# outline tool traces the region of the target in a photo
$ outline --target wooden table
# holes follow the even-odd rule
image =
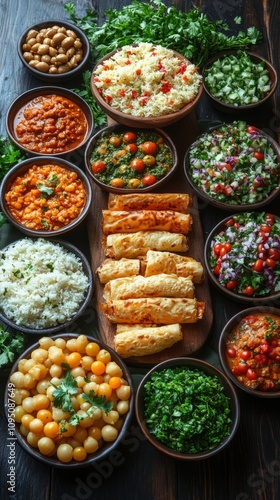
[[[279,400],[264,400],[247,396],[238,390],[241,409],[241,421],[236,437],[222,453],[207,461],[188,463],[173,460],[160,454],[145,440],[135,420],[119,449],[119,460],[114,462],[112,457],[91,467],[68,472],[50,468],[34,460],[16,445],[16,494],[9,494],[7,482],[10,469],[6,422],[3,415],[3,399],[1,395],[1,413],[0,417],[1,437],[0,457],[1,461],[1,499],[30,500],[40,499],[65,500],[107,499],[164,500],[276,500],[280,498],[279,478],[280,474],[280,435]],[[17,55],[16,45],[19,36],[25,28],[35,22],[50,19],[70,20],[61,2],[50,0],[1,0],[1,48],[0,69],[1,111],[0,134],[6,135],[5,118],[8,107],[17,96],[28,89],[46,84],[32,78],[22,66]],[[196,5],[212,19],[224,19],[234,31],[255,25],[263,34],[263,41],[254,50],[270,59],[280,72],[279,35],[280,6],[278,0],[225,0],[221,2],[217,0],[179,0],[174,2],[176,7],[186,11]],[[227,300],[210,286],[214,317],[213,326],[207,342],[197,356],[218,365],[217,346],[220,332],[229,318],[247,306]],[[256,111],[243,118],[279,139],[279,90],[262,111]],[[104,11],[110,7],[117,8],[130,2],[126,0],[108,1],[76,0],[77,14],[82,17],[88,8],[98,9],[100,23],[104,22]],[[199,202],[200,217],[205,238],[214,225],[228,215]],[[232,116],[217,113],[204,95],[197,109],[197,118],[200,126],[209,120],[232,120]],[[84,224],[80,229],[68,237],[88,253],[87,231]],[[18,236],[8,227],[1,235],[1,246]],[[267,210],[280,216],[279,197]],[[132,368],[135,386],[140,379],[144,369]],[[2,371],[0,383],[2,392],[8,374]],[[68,82],[64,86],[71,88],[81,84],[81,80]],[[91,326],[93,333],[96,326],[94,312],[87,318],[93,318]],[[241,16],[241,26],[234,25],[235,16]]]

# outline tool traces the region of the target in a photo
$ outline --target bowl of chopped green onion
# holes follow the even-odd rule
[[[142,431],[146,438],[156,449],[165,454],[176,459],[194,461],[208,458],[220,452],[231,442],[237,431],[239,422],[239,402],[233,385],[219,369],[208,362],[193,358],[175,358],[160,363],[152,368],[143,378],[136,393],[135,407],[137,420]]]
[[[230,113],[243,112],[261,105],[269,99],[274,93],[276,89],[278,80],[277,72],[269,61],[257,54],[248,51],[238,50],[226,50],[218,53],[207,61],[202,72],[204,89],[206,93],[210,98],[214,106],[221,111]]]

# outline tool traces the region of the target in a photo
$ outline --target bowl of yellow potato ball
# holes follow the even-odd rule
[[[50,466],[69,469],[88,466],[94,462],[102,459],[120,444],[129,427],[133,412],[134,395],[131,376],[126,366],[116,353],[105,344],[97,339],[81,334],[62,334],[49,337],[42,337],[22,354],[12,367],[5,390],[5,413],[8,423],[12,419],[15,425],[14,436],[25,451],[38,460]]]

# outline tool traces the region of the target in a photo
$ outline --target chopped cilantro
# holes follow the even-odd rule
[[[24,349],[26,341],[26,338],[24,334],[18,331],[12,334],[6,331],[2,325],[0,325],[0,367],[2,367],[11,364],[14,360],[16,355],[21,354]]]

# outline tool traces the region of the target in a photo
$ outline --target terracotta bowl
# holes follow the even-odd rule
[[[251,227],[249,236],[244,237],[238,228],[239,223],[243,229],[245,223],[240,222],[240,217],[253,222],[255,217],[261,217],[262,224],[269,227],[268,223],[266,223],[265,212],[247,212],[245,213],[238,213],[228,216],[217,224],[210,232],[205,243],[204,254],[205,267],[209,278],[214,287],[229,299],[244,303],[251,306],[272,305],[276,304],[280,298],[280,291],[277,291],[277,284],[279,280],[276,275],[280,264],[279,256],[280,252],[275,245],[279,238],[269,233],[258,230],[258,222],[256,230]],[[226,241],[231,245],[234,245],[236,252],[231,249],[222,250],[222,256],[218,247],[216,253],[213,246],[216,243],[224,245]],[[261,279],[267,275],[270,276],[263,282],[266,283],[258,288],[254,281]],[[275,221],[279,223],[279,217],[267,213],[267,217],[272,217]],[[270,279],[275,279],[275,288],[270,285]],[[234,236],[229,235],[229,231],[232,232],[232,227],[234,232]],[[220,267],[220,259],[226,263]],[[273,247],[275,255],[270,254]],[[250,273],[246,278],[245,272]],[[263,291],[267,287],[268,293]],[[222,241],[219,240],[220,236],[222,234]],[[229,269],[228,273],[226,270],[227,266]],[[224,284],[220,281],[226,280]],[[238,246],[235,245],[238,239]],[[262,244],[263,249],[259,248]],[[237,229],[233,226],[237,225]],[[272,244],[273,238],[275,242]]]
[[[279,195],[280,189],[280,172],[278,175],[278,182],[276,187],[272,188],[270,186],[270,191],[262,196],[261,200],[257,202],[245,203],[239,202],[237,196],[235,203],[223,201],[219,201],[216,197],[203,190],[195,181],[190,156],[192,151],[199,143],[199,139],[188,148],[184,158],[184,172],[188,182],[199,198],[207,204],[209,204],[219,209],[231,212],[239,212],[261,209],[270,203]],[[274,153],[277,160],[278,165],[280,165],[280,148],[277,142],[270,136],[260,129],[253,127],[260,136],[265,138],[268,142]],[[204,169],[213,167],[209,156],[209,163],[204,165]],[[223,171],[220,182],[226,182],[227,176],[227,172],[226,172],[223,180]],[[206,137],[215,131],[210,132],[203,134],[200,138]],[[253,188],[253,184],[248,184],[247,192],[249,192],[250,188]],[[235,169],[237,174],[238,172],[237,167],[233,166],[233,172]],[[219,179],[215,178],[215,183],[219,184]],[[219,130],[220,125],[213,130]],[[212,182],[210,175],[209,175],[208,180]],[[270,173],[277,179],[277,175]],[[204,149],[206,153],[209,146]]]
[[[45,156],[40,156],[27,159],[13,167],[5,176],[0,187],[0,202],[2,210],[9,222],[15,226],[19,230],[28,236],[33,237],[60,237],[66,233],[76,228],[86,217],[90,208],[92,197],[92,190],[88,179],[84,172],[80,168],[69,162],[61,158],[57,158]],[[68,224],[56,230],[53,230],[43,227],[37,230],[29,228],[24,224],[17,221],[12,213],[10,207],[5,198],[6,193],[10,190],[12,185],[18,177],[23,177],[34,165],[43,167],[45,165],[49,165],[58,166],[71,173],[74,172],[77,176],[83,187],[85,194],[85,202],[78,216]],[[41,216],[43,218],[47,216],[47,212],[42,212]],[[28,209],[28,204],[25,208]],[[71,183],[69,179],[68,184]]]
[[[119,124],[106,127],[95,134],[88,142],[85,152],[85,157],[86,173],[90,179],[96,183],[102,190],[115,193],[123,194],[127,194],[131,192],[145,192],[152,191],[160,187],[167,182],[174,174],[178,166],[178,156],[176,148],[171,138],[163,130],[157,129],[134,129],[123,126]],[[92,166],[91,157],[97,145],[97,144],[103,133],[123,134],[128,131],[137,134],[137,132],[143,133],[148,135],[151,134],[157,134],[171,150],[173,161],[172,167],[166,175],[153,184],[141,187],[115,187],[103,182],[93,173]],[[143,176],[149,174],[148,167],[143,171]],[[132,155],[130,159],[134,159]],[[135,177],[138,175],[136,171]],[[137,157],[137,152],[134,156]],[[124,142],[123,145],[125,147]]]
[[[168,126],[180,120],[193,111],[202,97],[203,89],[202,80],[197,94],[193,100],[178,111],[173,112],[175,113],[160,116],[146,117],[133,116],[115,109],[106,102],[100,94],[94,82],[94,73],[92,75],[90,84],[92,93],[98,104],[109,117],[118,123],[128,126],[138,128],[160,128]],[[103,63],[121,49],[111,52],[100,60],[93,70],[93,73],[98,65]],[[183,62],[190,63],[190,61],[180,54],[174,51],[174,55]]]
[[[233,338],[238,338],[235,330],[247,316],[249,320],[249,325],[253,317],[261,314],[267,317],[270,315],[276,316],[280,321],[280,315],[279,308],[267,306],[256,306],[244,310],[236,314],[229,320],[223,329],[219,341],[219,355],[221,364],[226,375],[239,389],[252,396],[271,399],[280,397],[280,388],[271,390],[261,390],[258,381],[262,369],[266,369],[268,363],[271,364],[270,370],[272,370],[272,364],[277,363],[270,341],[268,343],[269,347],[266,354],[262,354],[258,357],[260,350],[259,342],[257,342],[254,348],[255,352],[253,356],[252,349],[248,349],[251,353],[250,360],[249,372],[245,373],[240,373],[235,375],[232,371],[233,367],[228,364],[232,362],[237,365],[237,373],[238,371],[238,362],[243,352],[246,359],[241,359],[242,369],[244,364],[248,363],[248,359],[246,355],[248,348],[244,341],[245,331],[243,327],[242,334],[243,338],[242,345],[236,349],[235,353],[231,351],[231,356],[236,355],[232,358],[227,355],[226,350],[228,341]],[[266,329],[263,333],[263,339],[265,339],[265,335],[271,328],[268,322]],[[253,336],[258,339],[257,330],[253,329]],[[232,349],[232,342],[228,347]],[[254,355],[258,358],[254,361]],[[233,345],[237,347],[235,341]]]
[[[198,359],[188,358],[175,358],[160,363],[152,368],[143,378],[137,390],[135,404],[137,421],[145,437],[158,451],[173,458],[186,461],[195,461],[209,458],[219,453],[226,448],[236,434],[239,422],[239,402],[233,385],[218,368],[207,362]],[[229,417],[231,420],[229,433],[215,448],[202,451],[195,453],[183,453],[170,448],[158,440],[151,432],[145,415],[146,409],[146,404],[145,400],[146,392],[146,384],[151,382],[151,378],[155,372],[160,374],[163,370],[170,369],[172,370],[176,368],[184,368],[192,370],[198,370],[211,377],[217,377],[220,384],[223,388],[223,392],[229,399],[229,404],[230,410]],[[171,401],[162,400],[162,404],[167,405],[172,404]]]
[[[15,319],[10,319],[11,315],[6,313],[2,305],[0,309],[0,319],[4,324],[8,325],[14,329],[30,334],[41,335],[49,335],[67,329],[72,324],[84,313],[88,306],[92,297],[93,289],[93,276],[90,264],[85,256],[77,247],[66,241],[58,239],[50,239],[49,243],[60,246],[68,253],[72,256],[72,255],[81,262],[83,274],[88,278],[88,286],[85,292],[84,297],[74,313],[63,322],[59,322],[59,320],[52,326],[46,326],[44,327],[40,326],[33,328],[30,326],[22,323],[18,324]],[[2,249],[0,253],[5,253],[18,242],[25,241],[25,240],[18,240],[11,243]],[[26,255],[26,261],[28,266],[33,265],[29,263],[30,255]],[[29,239],[34,243],[38,240],[34,238]],[[54,276],[54,280],[58,280],[57,276]],[[42,255],[42,259],[45,259],[44,255]],[[24,288],[24,280],[22,285]]]
[[[88,104],[79,96],[74,92],[65,88],[52,86],[46,86],[28,90],[16,98],[9,107],[6,118],[6,125],[7,133],[10,139],[16,146],[27,154],[35,156],[40,155],[62,156],[71,153],[79,153],[79,151],[87,142],[91,135],[94,125],[93,114]],[[32,147],[25,146],[21,143],[16,131],[17,122],[22,119],[22,109],[35,99],[48,96],[50,95],[57,96],[68,99],[81,109],[85,117],[86,123],[86,130],[85,134],[81,134],[81,138],[80,142],[66,144],[66,149],[62,148],[62,151],[57,152],[43,151],[37,144],[36,150]],[[58,134],[58,130],[53,130],[53,137],[57,138]],[[55,126],[58,121],[58,117],[54,117]],[[44,146],[44,138],[42,138],[42,143]],[[37,132],[37,141],[39,136]],[[47,150],[46,146],[43,147]]]
[[[78,76],[85,68],[90,56],[90,45],[88,40],[83,31],[71,23],[59,20],[50,20],[40,22],[26,28],[19,38],[17,48],[19,57],[22,63],[29,72],[35,77],[52,85],[67,81]],[[67,62],[63,62],[56,61],[57,68],[62,67],[65,69],[68,61],[72,68],[64,72],[54,73],[47,71],[45,66],[44,72],[29,64],[29,59],[32,55],[45,54],[49,55],[49,52],[47,51],[48,45],[58,54],[63,46],[60,41],[56,41],[47,37],[38,35],[38,32],[45,29],[50,29],[54,26],[76,33],[76,41],[74,45],[69,42],[69,37],[65,43],[69,48],[62,49]],[[68,52],[70,48],[75,50],[75,44],[78,44],[82,51],[82,57],[78,64],[75,66],[71,64],[71,54]],[[28,33],[32,30],[34,30],[34,37],[32,37],[32,44],[29,48],[24,47]],[[39,52],[38,52],[37,48],[32,48],[35,43],[40,43]],[[49,42],[46,47],[44,42],[48,38]],[[36,35],[41,41],[41,42],[36,41]],[[64,33],[66,39],[69,33]]]
[[[204,89],[207,95],[210,99],[214,107],[223,112],[230,113],[244,113],[251,110],[263,105],[266,101],[272,97],[276,90],[278,82],[278,76],[276,71],[272,64],[267,60],[263,57],[255,53],[248,51],[242,51],[250,56],[251,60],[255,63],[259,63],[263,62],[267,70],[268,70],[271,83],[271,88],[263,98],[257,102],[246,105],[241,105],[235,106],[224,102],[211,93],[209,89],[205,80],[206,72],[216,61],[228,55],[237,55],[238,51],[236,50],[225,50],[227,51],[222,51],[216,54],[207,61],[203,69],[202,74],[204,79],[203,82]],[[225,85],[227,83],[225,79]]]
[[[16,422],[14,431],[17,441],[24,451],[40,462],[52,467],[69,470],[76,469],[83,467],[87,467],[95,463],[104,459],[117,448],[128,431],[133,414],[134,408],[134,394],[131,375],[127,367],[114,351],[98,339],[87,336],[88,342],[97,344],[100,349],[105,349],[111,357],[111,361],[116,363],[122,371],[122,377],[131,388],[128,411],[124,414],[120,414],[120,419],[124,419],[122,425],[118,430],[118,435],[114,441],[106,441],[98,438],[100,446],[95,452],[89,452],[84,460],[80,461],[72,459],[71,461],[67,462],[60,461],[55,452],[50,456],[41,453],[38,448],[29,444],[27,437],[20,432],[20,422]],[[41,346],[37,341],[23,353],[14,364],[11,370],[6,387],[4,399],[5,411],[5,415],[7,419],[11,418],[11,412],[15,407],[12,402],[15,391],[15,385],[10,382],[10,378],[14,373],[18,371],[18,365],[22,359],[29,360],[33,351]],[[66,341],[70,340],[77,339],[79,335],[70,333],[62,333],[49,338],[55,343],[58,339]],[[80,351],[82,357],[85,356],[85,352],[82,348]],[[59,438],[55,438],[56,445],[58,446]],[[32,415],[36,416],[36,410]],[[83,446],[82,440],[79,446]],[[53,410],[50,404],[49,409]],[[46,377],[51,377],[47,373]],[[33,393],[37,390],[33,388]]]

